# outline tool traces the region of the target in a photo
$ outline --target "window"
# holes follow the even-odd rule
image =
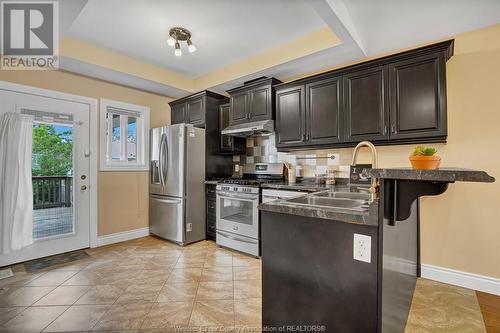
[[[100,149],[100,165],[102,171],[113,171],[148,170],[149,128],[149,108],[110,100],[101,99],[100,108],[100,128],[101,132]]]

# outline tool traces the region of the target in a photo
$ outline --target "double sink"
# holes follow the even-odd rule
[[[304,196],[294,198],[286,200],[286,202],[305,206],[325,208],[340,209],[363,211],[367,210],[369,206],[370,194],[354,192],[340,192],[326,191],[324,192],[319,192]]]

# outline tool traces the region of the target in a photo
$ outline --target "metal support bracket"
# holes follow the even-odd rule
[[[383,179],[384,183],[384,218],[389,219],[389,225],[394,225],[396,221],[403,221],[410,217],[412,203],[418,198],[422,196],[439,195],[443,193],[447,190],[449,182],[418,181],[412,180]]]

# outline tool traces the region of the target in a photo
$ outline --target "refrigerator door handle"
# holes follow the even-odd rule
[[[168,141],[165,136],[164,144],[165,148],[164,150],[166,154],[164,159],[166,167],[165,170],[164,178],[163,181],[165,185],[166,181],[167,176],[168,178],[169,166],[169,154]]]
[[[171,204],[179,204],[183,201],[180,200],[174,199],[168,199],[160,198],[155,196],[151,196],[154,200],[162,203]]]
[[[163,142],[165,138],[165,135],[162,135],[160,140],[159,155],[159,162],[158,160],[159,168],[159,178],[162,188],[165,186],[163,168]]]

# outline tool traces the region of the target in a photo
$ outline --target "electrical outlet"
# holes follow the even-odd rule
[[[371,236],[363,235],[354,233],[353,252],[353,256],[354,260],[362,261],[364,262],[371,263]]]

